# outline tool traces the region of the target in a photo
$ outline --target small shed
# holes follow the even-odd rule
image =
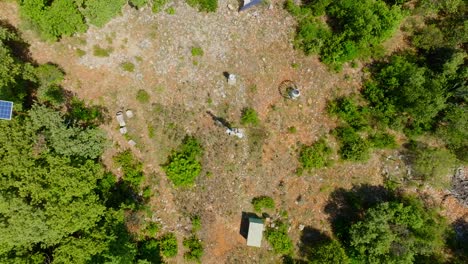
[[[249,226],[247,238],[247,245],[250,246],[257,247],[261,247],[261,243],[263,235],[264,225],[262,219],[257,218],[253,217],[249,217]]]

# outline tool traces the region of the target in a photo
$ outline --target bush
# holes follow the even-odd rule
[[[148,0],[129,0],[129,4],[133,7],[137,8],[138,9],[142,8],[142,7],[148,3]]]
[[[279,221],[276,221],[275,224],[277,228],[267,228],[265,234],[266,239],[270,244],[272,246],[275,253],[283,255],[288,255],[292,253],[294,248],[293,244],[287,233],[288,227],[287,225]]]
[[[200,174],[202,166],[199,160],[202,154],[202,148],[199,142],[195,138],[191,137],[186,137],[179,151],[174,151],[172,155],[170,156],[168,162],[162,167],[165,171],[168,178],[172,181],[175,186],[189,186],[193,184],[196,178]]]
[[[390,134],[382,132],[377,132],[369,136],[369,141],[372,147],[380,149],[393,149],[397,147],[397,144],[394,136]]]
[[[350,263],[345,251],[341,244],[335,239],[329,241],[323,242],[316,246],[313,250],[308,258],[310,264],[333,264],[337,263],[344,264]]]
[[[435,187],[441,188],[448,187],[450,183],[451,175],[450,175],[454,170],[457,160],[455,155],[446,149],[440,148],[433,148],[417,142],[412,142],[410,146],[410,150],[412,157],[411,161],[414,172],[416,178],[428,183]]]
[[[102,108],[99,106],[93,105],[95,106],[87,106],[84,101],[76,97],[73,97],[69,105],[68,113],[68,117],[69,121],[75,122],[83,126],[88,127],[95,127],[104,121],[104,117],[102,112]]]
[[[204,54],[204,52],[202,48],[200,47],[193,47],[192,46],[191,51],[192,56],[196,57],[197,56],[203,56]]]
[[[106,49],[102,48],[98,45],[94,45],[93,48],[93,55],[97,57],[109,57],[111,52],[113,51],[112,48],[108,48]]]
[[[204,252],[203,246],[201,240],[199,240],[194,234],[192,237],[184,239],[183,244],[183,245],[189,249],[189,251],[184,254],[184,258],[188,260],[190,260],[200,262],[202,256]]]
[[[353,128],[349,127],[342,127],[336,129],[335,133],[339,140],[341,144],[340,149],[340,154],[341,158],[345,160],[358,161],[365,161],[369,159],[369,147],[370,149],[369,143],[360,136]]]
[[[151,222],[146,228],[146,230],[148,234],[149,237],[154,238],[160,230],[161,227],[160,224],[153,222]]]
[[[169,233],[161,237],[159,241],[161,254],[166,257],[173,257],[177,255],[178,251],[178,246],[176,237],[174,233]]]
[[[199,11],[208,12],[214,12],[217,10],[218,4],[217,0],[187,0],[187,2],[190,6],[198,8]]]
[[[265,196],[260,196],[252,199],[252,204],[255,210],[255,211],[260,212],[264,209],[273,209],[275,208],[275,204],[273,199],[271,197]]]
[[[301,149],[299,155],[299,160],[303,169],[321,168],[326,166],[330,163],[329,159],[332,153],[332,149],[328,146],[324,138],[322,138],[310,146],[304,145]]]
[[[368,109],[357,105],[354,100],[348,97],[343,97],[329,103],[328,106],[328,111],[329,113],[337,116],[353,128],[357,130],[360,130],[368,127]]]
[[[158,13],[158,12],[162,11],[163,7],[167,4],[168,0],[153,0],[152,8],[152,12],[154,13]]]
[[[148,103],[150,98],[150,96],[145,90],[141,89],[137,91],[136,99],[141,103]]]
[[[112,159],[122,168],[123,174],[123,180],[129,183],[134,189],[138,190],[142,181],[144,176],[143,171],[143,164],[139,161],[134,158],[132,153],[129,149],[119,153]]]
[[[254,125],[258,125],[259,123],[259,119],[257,114],[255,110],[251,108],[244,108],[242,112],[241,120],[241,124],[244,125],[250,124]]]
[[[135,68],[135,65],[131,62],[122,62],[124,63],[120,63],[122,64],[120,65],[123,70],[129,72],[134,72]]]
[[[83,2],[85,7],[82,11],[83,15],[86,17],[88,22],[99,27],[102,27],[114,17],[121,14],[121,10],[123,6],[127,1],[125,0],[114,0],[110,1],[106,0],[87,0]]]
[[[192,232],[196,232],[200,230],[201,228],[201,220],[200,216],[196,215],[194,216],[193,216],[191,220],[192,220]]]

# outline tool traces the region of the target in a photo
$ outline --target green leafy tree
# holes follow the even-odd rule
[[[433,211],[424,209],[420,202],[414,199],[409,199],[403,203],[397,202],[388,202],[380,204],[367,210],[363,220],[353,224],[350,231],[351,237],[350,246],[353,258],[360,262],[371,263],[414,263],[415,259],[421,256],[429,256],[443,248],[446,230],[446,225],[442,218],[436,216]]]
[[[88,22],[99,27],[102,27],[114,17],[121,14],[121,10],[123,6],[127,1],[125,0],[114,0],[110,1],[104,0],[84,0],[84,9],[81,11],[86,18]]]
[[[121,166],[124,174],[123,177],[124,181],[128,182],[135,190],[138,190],[144,177],[143,168],[143,164],[135,158],[130,150],[126,150],[121,152],[114,157],[114,161]]]
[[[75,1],[71,0],[55,0],[51,1],[41,0],[20,0],[20,10],[23,16],[39,29],[39,31],[46,39],[55,41],[63,36],[70,36],[76,32],[84,32],[87,28],[82,15],[79,11]]]
[[[369,143],[356,132],[353,128],[349,127],[342,127],[336,129],[335,133],[340,141],[340,148],[339,152],[342,159],[346,160],[357,161],[366,161],[370,157],[369,151],[370,147]]]
[[[275,222],[276,228],[267,228],[265,232],[265,237],[272,247],[275,253],[283,255],[287,255],[291,254],[294,248],[293,244],[287,233],[288,231],[288,226],[282,222],[278,221]]]
[[[204,249],[201,240],[199,239],[194,235],[189,238],[184,239],[183,244],[184,246],[188,248],[189,252],[188,250],[184,255],[184,256],[187,260],[191,260],[199,262],[201,261],[201,258],[204,252]]]
[[[351,263],[344,249],[340,243],[336,240],[331,240],[329,241],[323,242],[318,245],[311,250],[312,252],[307,257],[309,263],[314,264],[334,264],[338,263],[342,264]]]

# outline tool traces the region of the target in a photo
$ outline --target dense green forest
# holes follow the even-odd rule
[[[331,99],[325,111],[336,120],[338,127],[311,145],[301,145],[298,152],[299,164],[297,174],[334,165],[330,158],[334,151],[327,139],[334,136],[338,143],[338,155],[342,161],[363,162],[369,159],[373,150],[399,148],[409,158],[412,170],[411,177],[386,179],[385,186],[356,186],[350,190],[338,189],[333,191],[325,209],[330,216],[332,228],[330,235],[307,227],[299,244],[299,255],[294,254],[294,243],[288,236],[287,221],[277,223],[277,228],[266,229],[265,237],[277,255],[284,255],[284,263],[468,263],[468,235],[459,233],[439,214],[438,209],[428,205],[418,197],[406,194],[401,187],[426,184],[437,189],[451,188],[450,176],[456,166],[463,165],[468,161],[467,68],[468,12],[466,1],[450,0],[393,1],[311,0],[300,6],[286,0],[285,7],[298,21],[294,45],[306,54],[315,54],[334,71],[363,62],[364,84],[357,94]],[[129,233],[127,225],[131,216],[148,214],[151,189],[145,186],[143,165],[128,149],[112,157],[115,165],[121,167],[123,176],[119,180],[104,167],[100,159],[109,142],[99,125],[106,121],[106,109],[86,103],[73,95],[60,85],[66,73],[57,65],[36,63],[29,58],[27,45],[12,26],[0,21],[0,99],[14,101],[15,118],[0,124],[0,263],[160,263],[178,253],[176,236],[172,233],[162,233],[157,222],[139,222],[139,236]],[[20,12],[27,25],[47,41],[56,41],[63,37],[86,31],[90,25],[101,27],[120,13],[127,1],[83,0],[19,0]],[[202,171],[201,155],[206,151],[198,140],[188,136],[161,167],[175,186],[190,188]],[[203,244],[194,233],[183,241],[186,260],[200,261],[203,252]],[[387,55],[383,45],[400,27],[406,37],[406,48]],[[252,202],[255,210],[260,212],[275,209],[275,200],[266,196],[258,196]],[[128,4],[137,9],[149,4],[154,12],[160,11],[167,0],[129,0]],[[254,126],[260,121],[254,109],[246,108],[240,123]],[[217,1],[191,1],[187,3],[208,12],[217,10]]]

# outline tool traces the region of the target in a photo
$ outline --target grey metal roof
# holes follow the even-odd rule
[[[249,227],[247,239],[247,245],[250,246],[259,247],[261,246],[261,242],[262,240],[264,227],[262,219],[252,217],[250,218],[249,219]]]

